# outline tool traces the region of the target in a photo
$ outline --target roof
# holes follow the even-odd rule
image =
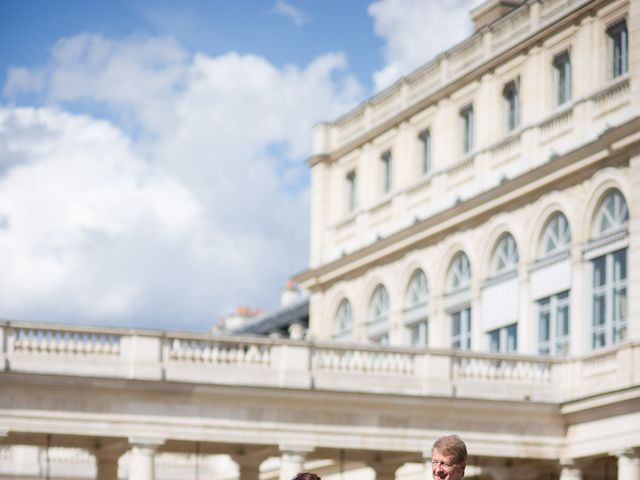
[[[260,315],[242,327],[233,331],[234,334],[266,334],[275,330],[286,328],[295,323],[308,322],[309,312],[309,298],[304,298],[303,300]]]

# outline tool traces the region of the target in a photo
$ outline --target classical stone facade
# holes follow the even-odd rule
[[[640,267],[640,204],[640,1],[532,0],[523,3],[491,1],[476,10],[477,33],[341,118],[317,127],[312,160],[310,268],[295,279],[309,293],[309,332],[284,339],[3,322],[0,331],[0,478],[197,479],[287,480],[300,469],[315,469],[327,480],[418,480],[429,476],[429,447],[439,435],[456,431],[466,440],[470,453],[467,479],[640,479]],[[282,331],[279,314],[268,321]]]

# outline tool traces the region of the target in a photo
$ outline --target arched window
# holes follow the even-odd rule
[[[448,277],[447,304],[447,310],[451,319],[451,348],[457,350],[471,350],[471,317],[470,292],[469,288],[471,283],[471,267],[467,256],[462,252],[458,252],[455,256],[449,270]]]
[[[411,346],[428,347],[428,332],[427,305],[428,289],[426,276],[421,269],[417,269],[413,274],[406,292],[404,313],[405,317],[405,323]]]
[[[406,306],[407,310],[413,309],[420,306],[426,305],[427,299],[427,280],[423,271],[419,269],[414,272],[411,278],[406,295]]]
[[[594,239],[598,247],[596,251],[598,256],[591,258],[592,294],[592,348],[595,349],[621,342],[627,337],[627,247],[618,243],[626,238],[625,232],[629,218],[626,201],[620,192],[614,189],[608,192],[598,208],[594,221]],[[608,236],[617,233],[621,235],[615,235],[607,241]]]
[[[497,274],[508,272],[516,269],[518,261],[518,253],[516,244],[512,235],[507,233],[508,234],[503,235],[496,247],[492,259],[492,273]]]
[[[568,250],[571,242],[571,235],[569,225],[565,216],[561,213],[557,211],[548,222],[543,234],[539,249],[541,258]]]
[[[556,255],[569,252],[571,241],[571,235],[567,218],[560,212],[555,212],[548,221],[539,244],[539,258],[548,260],[551,256],[552,262],[547,261],[538,263],[538,267],[531,273],[535,290],[534,295],[537,314],[538,338],[538,354],[552,356],[567,356],[570,352],[570,301],[571,279],[571,262],[567,255]]]
[[[593,233],[594,237],[602,237],[622,229],[627,225],[629,219],[627,205],[621,193],[617,190],[612,190],[602,201],[595,217]]]
[[[491,277],[482,290],[483,329],[485,330],[487,343],[489,351],[504,353],[514,353],[517,349],[517,340],[519,304],[518,283],[516,274],[519,257],[515,240],[510,233],[506,233],[501,236],[496,245],[491,258]]]
[[[375,288],[370,304],[368,323],[368,333],[370,341],[383,344],[388,344],[388,327],[389,305],[389,298],[386,288],[381,284]]]
[[[338,308],[335,319],[336,333],[336,338],[341,339],[351,339],[353,327],[353,316],[351,304],[347,299],[343,299]]]
[[[471,279],[471,270],[468,258],[463,252],[459,252],[454,258],[448,275],[449,281],[449,291],[452,292],[464,289],[469,287]]]

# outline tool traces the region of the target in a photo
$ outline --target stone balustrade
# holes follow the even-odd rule
[[[331,124],[326,124],[326,128],[331,129],[331,133],[323,137],[330,143],[322,150],[331,151],[340,148],[355,140],[364,133],[402,114],[408,105],[413,105],[435,93],[441,88],[454,82],[474,68],[486,63],[547,26],[590,2],[590,0],[540,0],[531,2],[500,19],[434,59],[423,67],[401,79],[374,98],[341,117]]]
[[[541,357],[378,346],[332,342],[318,343],[313,342],[158,331],[116,329],[10,322],[0,322],[0,362],[5,372],[133,379],[227,385],[261,386],[303,389],[313,388],[330,390],[452,396],[474,399],[504,398],[514,400],[531,399],[547,402],[565,402],[612,390],[640,385],[640,343],[628,342],[578,358],[560,359]]]

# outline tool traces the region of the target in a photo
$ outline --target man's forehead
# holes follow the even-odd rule
[[[455,455],[452,453],[448,454],[443,452],[436,448],[435,447],[432,451],[432,457],[438,456],[441,457],[452,457]]]

